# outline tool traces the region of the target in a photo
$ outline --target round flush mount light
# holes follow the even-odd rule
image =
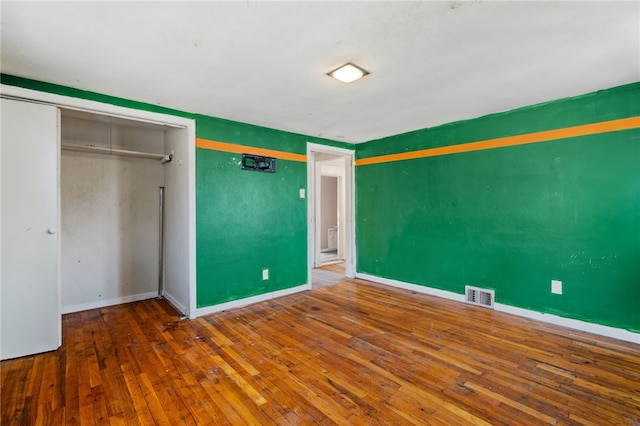
[[[345,83],[350,83],[355,81],[365,76],[369,73],[363,69],[351,63],[348,63],[328,73],[329,76],[335,79]]]

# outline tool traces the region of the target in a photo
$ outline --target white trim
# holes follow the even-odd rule
[[[57,112],[56,146],[56,168],[57,174],[56,178],[57,196],[57,229],[62,230],[62,215],[61,211],[62,201],[61,178],[61,172],[62,168],[61,147],[62,140],[61,133],[61,111],[58,107]],[[62,323],[61,319],[62,313],[62,245],[62,232],[58,232],[56,237],[57,239],[57,274],[56,278],[57,282],[57,290],[58,296],[57,303],[58,313],[57,318],[60,320],[58,326],[58,347],[62,346]]]
[[[452,292],[404,282],[386,278],[374,276],[368,274],[356,273],[356,278],[358,278],[394,287],[417,292],[420,293],[444,298],[460,302],[464,302],[464,295]]]
[[[313,228],[313,252],[315,255],[313,261],[312,268],[321,266],[321,257],[319,251],[321,247],[321,237],[322,216],[321,175],[321,166],[319,167],[317,162],[314,155],[310,163],[308,163],[307,167],[313,167],[314,173],[314,178],[313,182],[308,184],[309,187],[308,192],[309,198],[313,197],[314,203],[312,209],[307,213],[312,220]],[[313,275],[309,275],[309,280],[311,280]]]
[[[177,116],[131,108],[118,106],[111,104],[69,96],[40,91],[2,84],[0,87],[0,94],[4,97],[14,97],[18,99],[50,104],[55,106],[73,110],[88,112],[104,115],[109,115],[116,118],[131,119],[144,122],[173,127],[187,127],[192,120]]]
[[[337,202],[338,230],[337,253],[338,259],[345,259],[345,254],[346,242],[345,233],[347,228],[346,207],[346,199],[345,176],[343,175],[337,177]]]
[[[608,337],[633,343],[640,344],[640,333],[635,333],[627,330],[578,320],[562,317],[552,314],[538,312],[503,304],[497,303],[494,306],[496,311],[502,312],[543,322],[561,326],[602,336]]]
[[[345,260],[345,273],[347,278],[355,277],[356,266],[355,223],[355,151],[348,149],[307,142],[307,235],[308,243],[307,247],[308,253],[308,281],[311,286],[312,273],[315,263],[315,247],[316,233],[315,229],[316,177],[315,153],[321,153],[334,154],[345,158],[345,175],[344,179],[345,193],[345,248],[344,252]]]
[[[188,275],[189,285],[189,292],[188,309],[186,313],[189,319],[195,319],[197,314],[197,291],[196,287],[197,283],[196,274],[196,148],[195,144],[196,138],[196,124],[195,120],[190,120],[191,124],[186,127],[189,142],[188,157],[189,170],[188,171],[188,189],[189,193],[188,197],[189,235],[189,271]]]
[[[10,97],[42,103],[47,103],[62,108],[90,112],[98,114],[173,127],[186,128],[189,145],[188,155],[189,205],[189,277],[187,278],[189,287],[189,308],[186,313],[190,319],[196,318],[196,252],[195,247],[196,243],[195,208],[195,154],[196,124],[194,119],[187,118],[161,113],[152,112],[73,97],[44,92],[1,84],[0,89],[0,95],[4,97]]]
[[[311,289],[311,284],[303,284],[303,285],[268,293],[263,294],[241,299],[197,309],[196,316],[201,316],[232,309],[242,307],[253,304],[274,299],[280,297],[284,296],[309,290]]]
[[[163,296],[172,306],[180,312],[180,313],[185,314],[188,312],[187,308],[181,303],[173,296],[170,294],[165,292]]]
[[[546,323],[552,324],[598,335],[638,344],[640,344],[640,333],[636,333],[623,329],[591,323],[587,322],[529,310],[499,303],[495,303],[494,308],[497,311],[531,319]],[[390,279],[375,276],[367,274],[356,273],[356,278],[358,278],[390,286],[444,298],[460,302],[465,303],[465,299],[464,295],[456,293]]]
[[[154,292],[150,292],[102,300],[82,304],[66,306],[61,309],[62,314],[66,314],[110,306],[126,303],[143,300],[151,299],[158,296],[155,290]]]

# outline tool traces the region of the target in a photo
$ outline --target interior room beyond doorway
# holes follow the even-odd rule
[[[344,262],[345,213],[345,164],[344,157],[330,154],[316,154],[316,224],[317,228],[316,233],[317,238],[316,245],[316,266],[326,265],[331,263]]]
[[[316,174],[316,206],[315,210],[316,220],[316,245],[315,267],[312,272],[312,288],[320,288],[339,283],[345,279],[345,242],[344,238],[345,232],[345,160],[343,156],[326,153],[318,153],[315,158]]]

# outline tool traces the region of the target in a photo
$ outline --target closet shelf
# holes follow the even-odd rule
[[[62,150],[108,154],[113,155],[117,155],[140,158],[153,159],[158,160],[164,163],[171,161],[173,155],[168,155],[155,153],[151,153],[136,151],[119,149],[115,148],[103,147],[89,145],[71,144],[64,143],[60,145]]]

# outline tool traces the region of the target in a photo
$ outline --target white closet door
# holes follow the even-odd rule
[[[1,138],[0,143],[1,169],[1,316],[0,359],[7,359],[54,350],[61,345],[61,323],[59,289],[59,231],[59,197],[58,184],[59,176],[58,109],[52,106],[1,99]]]

